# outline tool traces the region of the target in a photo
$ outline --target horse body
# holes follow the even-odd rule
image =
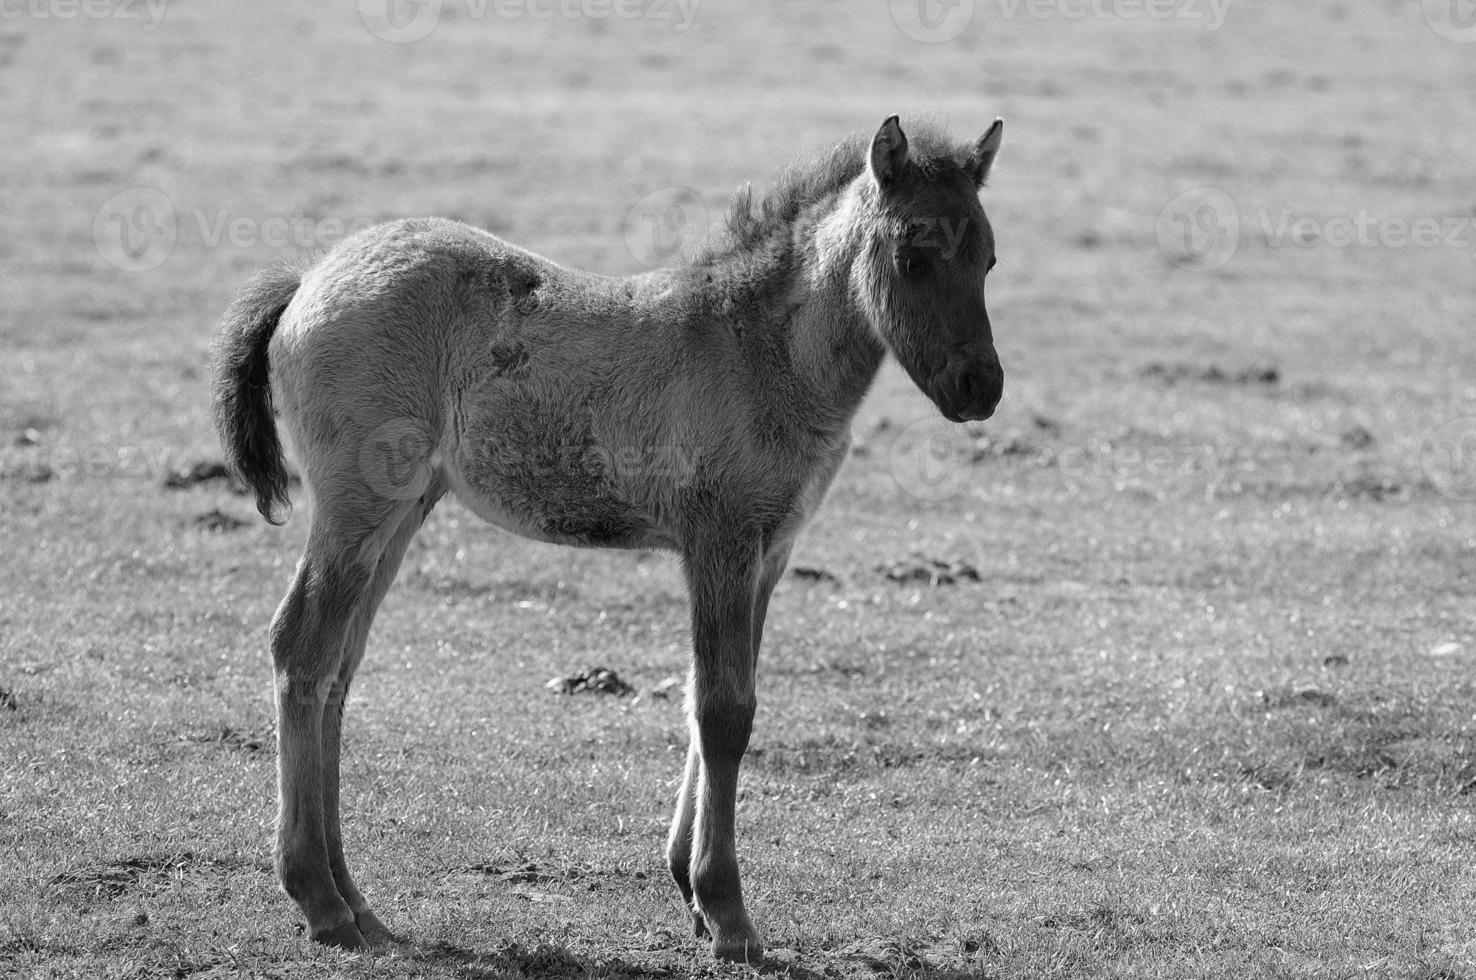
[[[737,200],[728,234],[690,265],[621,279],[570,270],[455,221],[417,219],[368,228],[306,270],[270,269],[244,288],[227,312],[216,350],[216,418],[229,462],[257,492],[258,506],[270,521],[288,486],[272,411],[278,409],[314,503],[308,545],[270,631],[278,701],[280,807],[275,861],[283,887],[305,913],[313,939],[354,949],[392,939],[354,883],[344,860],[338,807],[340,736],[344,703],[374,616],[419,525],[448,491],[488,521],[530,538],[579,546],[666,549],[681,555],[692,607],[691,744],[667,847],[668,862],[697,927],[721,958],[757,960],[762,947],[742,901],[734,836],[736,784],[756,705],[754,674],[770,593],[783,573],[793,539],[814,512],[848,453],[851,419],[890,349],[947,416],[957,421],[992,413],[1002,381],[983,304],[983,276],[993,261],[993,239],[976,196],[999,145],[999,122],[971,149],[925,135],[925,152],[913,158],[894,116],[869,144],[839,145],[825,164],[798,172],[752,216],[747,198]]]
[[[435,485],[449,490],[487,521],[529,538],[569,545],[680,550],[691,532],[682,522],[704,496],[733,520],[758,527],[766,537],[798,531],[849,446],[849,420],[881,362],[883,348],[857,316],[848,325],[857,344],[875,355],[829,423],[817,423],[807,404],[829,396],[830,378],[807,381],[797,372],[793,315],[774,316],[766,299],[686,271],[663,271],[621,280],[566,269],[473,228],[436,218],[379,225],[347,241],[309,273],[280,319],[268,352],[277,403],[312,488],[324,477],[343,480],[357,468],[358,501],[386,491],[406,500]]]

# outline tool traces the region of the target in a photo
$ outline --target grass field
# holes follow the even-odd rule
[[[415,5],[28,0],[0,5],[0,965],[22,976],[728,976],[692,938],[659,856],[686,740],[680,701],[654,692],[686,663],[686,611],[678,567],[664,556],[551,549],[502,534],[448,502],[431,517],[380,617],[349,711],[344,784],[350,859],[381,916],[409,940],[390,954],[356,957],[311,946],[269,871],[275,753],[265,629],[303,543],[306,520],[271,529],[220,480],[168,487],[176,471],[217,460],[203,365],[217,316],[250,270],[372,220],[433,213],[467,220],[566,264],[628,274],[680,251],[720,216],[731,189],[843,134],[928,112],[963,138],[1006,116],[1006,143],[984,199],[1000,243],[989,306],[1008,382],[996,419],[955,430],[891,367],[857,417],[857,451],[797,553],[772,607],[738,827],[751,908],[771,950],[765,971],[798,977],[1476,977],[1476,37],[1465,3],[1157,0],[793,3],[436,2]],[[545,681],[592,664],[615,669],[640,696],[551,695]],[[887,579],[884,568],[921,557],[975,568],[952,583]]]

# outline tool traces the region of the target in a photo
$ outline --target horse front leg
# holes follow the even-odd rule
[[[706,938],[711,934],[702,913],[698,908],[691,880],[691,866],[694,828],[701,763],[700,738],[694,735],[689,746],[683,777],[667,842],[666,853],[669,869],[692,916],[695,937]],[[756,668],[770,595],[785,571],[791,548],[787,543],[770,549],[763,559],[753,603],[751,636],[752,656]],[[695,676],[689,686],[696,684]]]
[[[750,736],[756,705],[753,635],[755,604],[761,563],[757,541],[702,546],[687,553],[686,565],[693,620],[693,667],[688,702],[691,736],[696,750],[695,789],[690,793],[691,817],[690,883],[693,907],[711,933],[713,954],[720,959],[755,962],[762,958],[762,945],[743,902],[735,844],[735,813],[739,770]],[[689,760],[689,778],[694,768]]]

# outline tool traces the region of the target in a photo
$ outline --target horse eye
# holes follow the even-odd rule
[[[905,278],[918,278],[927,272],[927,262],[920,250],[912,248],[898,249],[896,256],[896,263],[900,274]]]

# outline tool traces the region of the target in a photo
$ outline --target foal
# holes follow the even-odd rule
[[[375,613],[415,532],[448,491],[493,524],[538,540],[579,546],[666,549],[681,556],[690,598],[694,647],[688,695],[691,740],[666,850],[670,869],[702,935],[720,959],[758,961],[763,947],[742,901],[734,833],[737,779],[755,711],[755,669],[768,601],[798,535],[848,454],[851,419],[889,350],[950,421],[987,419],[1001,398],[1002,377],[984,301],[984,277],[994,262],[994,240],[978,196],[1002,140],[1000,120],[973,146],[924,130],[907,139],[894,116],[870,140],[848,139],[813,161],[793,167],[757,205],[741,191],[725,223],[691,264],[621,279],[570,270],[460,223],[429,218],[378,225],[346,240],[313,265],[260,272],[227,309],[214,351],[214,417],[229,463],[254,490],[260,512],[274,524],[288,487],[273,411],[280,412],[314,502],[307,547],[270,631],[278,714],[280,804],[275,859],[282,887],[304,912],[312,940],[354,949],[393,939],[355,884],[345,863],[339,817],[340,737],[345,700]],[[677,454],[688,467],[629,465],[655,452]]]

